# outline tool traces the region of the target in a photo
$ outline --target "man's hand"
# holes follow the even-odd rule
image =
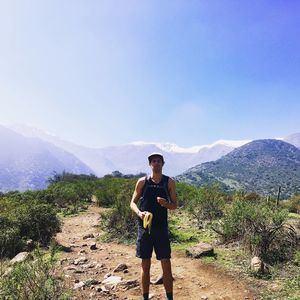
[[[138,217],[142,219],[142,221],[147,213],[147,211],[139,211],[138,213]]]
[[[166,206],[168,202],[165,198],[159,197],[157,197],[157,201],[162,207],[166,207]]]

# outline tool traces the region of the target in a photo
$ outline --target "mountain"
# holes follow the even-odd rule
[[[11,190],[18,190],[23,191],[27,189],[38,189],[45,188],[47,184],[47,179],[52,176],[54,172],[61,173],[63,170],[77,174],[89,174],[94,172],[90,168],[83,163],[72,154],[49,143],[37,138],[29,138],[17,133],[14,131],[0,125],[0,138],[1,142],[0,155],[0,191],[5,192]]]
[[[256,140],[246,144],[234,150],[216,161],[204,163],[191,168],[182,174],[176,177],[177,180],[196,185],[211,184],[215,182],[219,183],[222,187],[229,190],[238,189],[255,192],[266,195],[276,195],[279,186],[281,185],[282,195],[285,196],[295,193],[300,193],[300,150],[294,146],[283,141],[271,139]]]
[[[24,125],[14,125],[9,128],[27,137],[37,137],[43,140],[51,143],[73,154],[84,163],[92,169],[97,176],[102,176],[117,170],[125,174],[136,174],[142,172],[149,172],[147,160],[147,156],[154,151],[160,152],[164,155],[166,163],[164,167],[164,172],[171,176],[177,175],[194,166],[203,162],[212,161],[217,159],[233,150],[235,148],[250,141],[246,140],[240,141],[231,141],[221,140],[209,145],[196,146],[188,148],[179,147],[175,144],[165,143],[157,143],[135,142],[130,144],[97,148],[90,148],[74,144],[63,140],[57,137],[34,128]]]
[[[296,134],[292,134],[288,136],[283,139],[284,141],[289,143],[295,146],[300,149],[300,133],[294,133]]]

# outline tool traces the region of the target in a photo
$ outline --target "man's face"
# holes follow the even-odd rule
[[[150,164],[149,164],[151,168],[153,171],[154,172],[159,172],[161,171],[163,166],[163,162],[160,156],[153,156],[151,159]]]

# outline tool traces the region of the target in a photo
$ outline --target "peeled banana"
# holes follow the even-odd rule
[[[143,220],[143,226],[146,230],[147,226],[149,230],[149,234],[150,233],[152,222],[153,214],[150,212],[146,212],[146,213]]]

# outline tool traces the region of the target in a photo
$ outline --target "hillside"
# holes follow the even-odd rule
[[[65,151],[51,144],[36,138],[28,138],[16,133],[13,131],[2,126],[0,126],[0,137],[2,146],[0,150],[0,191],[4,192],[12,190],[40,189],[46,187],[48,178],[54,174],[54,172],[60,173],[64,170],[75,174],[88,174],[93,173],[91,169],[83,163],[72,154]]]
[[[211,184],[215,182],[219,183],[223,188],[228,190],[239,189],[248,191],[252,191],[266,195],[276,195],[279,186],[281,185],[282,195],[285,196],[295,193],[300,193],[300,150],[294,146],[283,141],[270,139],[253,141],[234,150],[216,161],[204,163],[196,166],[176,177],[177,180],[189,183],[195,185]]]

